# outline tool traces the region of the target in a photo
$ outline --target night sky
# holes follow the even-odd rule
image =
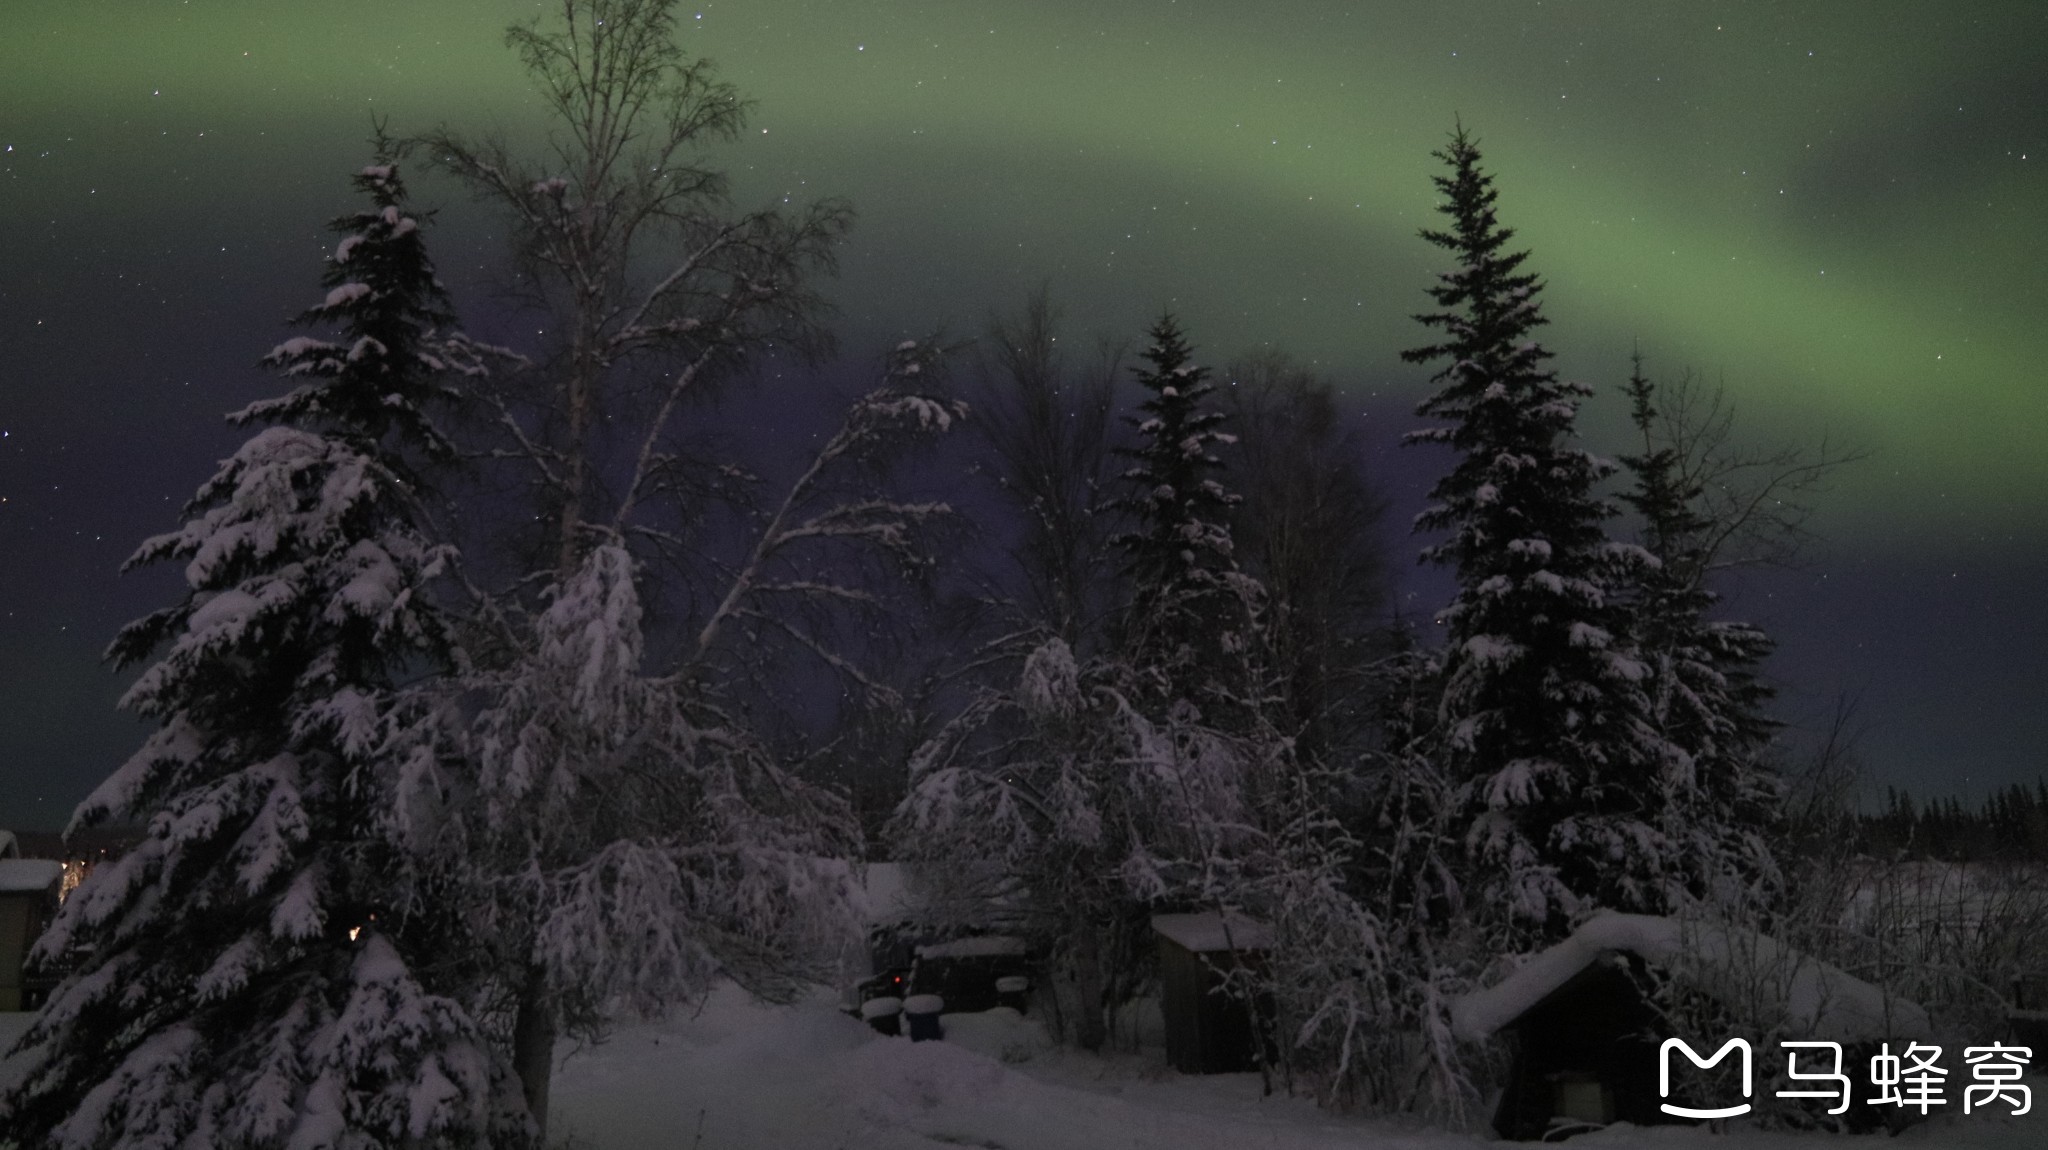
[[[1861,695],[1869,780],[1966,798],[2048,770],[2048,200],[2048,7],[2038,3],[1340,2],[1333,0],[953,0],[933,4],[775,0],[684,8],[684,37],[759,103],[745,140],[722,153],[742,204],[839,194],[862,213],[832,292],[848,357],[940,327],[961,336],[1047,281],[1076,341],[1130,337],[1171,306],[1211,363],[1271,342],[1312,363],[1345,389],[1403,525],[1445,459],[1394,447],[1427,375],[1398,361],[1440,254],[1414,236],[1432,218],[1431,157],[1457,116],[1478,135],[1533,268],[1549,280],[1547,341],[1566,375],[1603,388],[1582,424],[1591,447],[1625,450],[1616,386],[1638,341],[1655,375],[1690,367],[1726,385],[1747,435],[1761,445],[1829,435],[1870,451],[1820,502],[1823,542],[1805,569],[1750,578],[1736,605],[1779,637],[1784,717],[1811,726],[1842,692]],[[316,293],[326,219],[347,209],[373,113],[403,133],[446,124],[533,137],[539,114],[500,30],[543,6],[478,0],[315,4],[131,2],[9,6],[0,33],[0,826],[52,828],[141,738],[137,723],[111,709],[122,683],[97,658],[119,625],[176,595],[175,571],[115,572],[143,536],[175,527],[177,509],[237,440],[219,415],[281,387],[253,365]],[[444,209],[430,242],[473,331],[509,343],[532,337],[488,292],[501,257],[488,216],[445,182],[415,178],[415,197]],[[1404,609],[1426,616],[1444,597],[1441,575],[1405,574]]]

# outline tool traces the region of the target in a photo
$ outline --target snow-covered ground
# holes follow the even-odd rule
[[[1006,1010],[946,1017],[948,1041],[917,1044],[878,1036],[822,998],[787,1009],[752,1005],[735,992],[721,992],[694,1017],[624,1029],[600,1047],[567,1053],[556,1078],[554,1129],[577,1150],[667,1150],[698,1145],[721,1150],[889,1150],[959,1146],[1012,1150],[1258,1150],[1269,1147],[1453,1150],[1491,1139],[1384,1120],[1330,1115],[1301,1100],[1261,1097],[1256,1075],[1185,1077],[1167,1070],[1160,1052],[1100,1058],[1050,1049],[1038,1027]],[[1906,1131],[1901,1141],[1924,1146],[2041,1150],[2048,1145],[2048,1080],[2032,1079],[2043,1095],[2033,1113],[2017,1119],[1955,1114]],[[1583,1147],[1696,1147],[1707,1150],[1813,1146],[1838,1139],[1742,1132],[1723,1138],[1695,1128],[1616,1128],[1572,1140]]]
[[[594,1048],[563,1047],[554,1092],[554,1143],[577,1150],[933,1150],[972,1146],[986,1150],[1361,1150],[1459,1150],[1488,1139],[1389,1121],[1329,1115],[1300,1100],[1261,1098],[1256,1075],[1184,1077],[1167,1070],[1158,1052],[1100,1058],[1049,1049],[1038,1027],[1008,1011],[947,1017],[948,1042],[918,1044],[881,1037],[835,1010],[827,995],[787,1009],[758,1006],[725,989],[692,1016],[625,1028]],[[2035,1112],[2017,1119],[1955,1113],[1906,1131],[1899,1143],[1943,1150],[2040,1150],[2048,1145],[2048,1081],[2037,1077]],[[1699,1128],[1615,1128],[1571,1140],[1576,1147],[1675,1150],[1808,1150],[1828,1143],[1876,1146],[1876,1141],[1739,1131],[1722,1138]],[[0,1046],[10,1045],[26,1025],[27,1015],[0,1014]],[[20,1071],[17,1060],[0,1064],[0,1087]]]

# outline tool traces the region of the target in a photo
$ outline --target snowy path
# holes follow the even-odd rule
[[[1299,1100],[1261,1099],[1255,1075],[1187,1080],[1137,1057],[1104,1060],[1046,1050],[1036,1029],[1005,1013],[949,1017],[949,1042],[916,1044],[882,1038],[821,1002],[783,1009],[748,1006],[735,993],[721,992],[697,1019],[631,1028],[599,1048],[570,1055],[556,1078],[556,1129],[581,1150],[654,1150],[689,1146],[702,1111],[703,1146],[744,1150],[835,1150],[842,1147],[921,1148],[948,1145],[1007,1150],[1198,1150],[1209,1148],[1408,1146],[1436,1150],[1473,1144],[1471,1139],[1432,1132],[1401,1134],[1387,1124],[1334,1118]]]

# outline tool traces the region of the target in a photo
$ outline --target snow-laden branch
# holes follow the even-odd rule
[[[945,504],[900,502],[882,499],[860,499],[805,514],[833,465],[877,444],[892,432],[906,430],[913,433],[941,431],[966,413],[964,404],[906,392],[905,383],[921,374],[932,356],[912,341],[895,349],[889,382],[855,402],[841,426],[791,486],[762,529],[751,552],[733,576],[724,596],[699,632],[689,664],[700,663],[715,646],[723,629],[760,591],[770,568],[805,540],[830,539],[868,542],[908,562],[920,561],[912,542],[915,527],[950,510]]]

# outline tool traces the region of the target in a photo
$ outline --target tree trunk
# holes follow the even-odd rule
[[[587,337],[579,335],[573,350],[565,404],[569,422],[565,469],[566,489],[560,493],[562,501],[558,514],[559,546],[557,564],[558,574],[565,579],[575,570],[581,554],[581,534],[588,481],[588,445],[595,389],[593,377],[595,369],[588,364]]]
[[[1074,1032],[1076,1041],[1085,1051],[1100,1051],[1108,1037],[1105,1022],[1105,985],[1100,940],[1096,924],[1084,913],[1076,916],[1073,935],[1076,992],[1078,1000]]]
[[[520,1081],[524,1100],[533,1119],[541,1142],[545,1142],[556,1024],[548,1001],[543,973],[536,967],[530,969],[519,995],[512,1039],[513,1068]]]

